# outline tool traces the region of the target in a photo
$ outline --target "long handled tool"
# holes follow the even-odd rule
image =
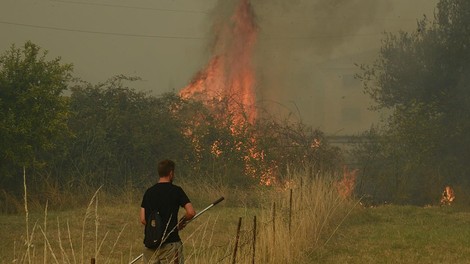
[[[191,219],[188,221],[186,222],[188,223],[192,221],[198,217],[206,211],[208,210],[219,203],[224,200],[224,197],[221,197],[207,207],[198,213]]]
[[[192,221],[211,208],[219,203],[224,200],[224,197],[221,197],[215,201],[204,209],[198,213],[191,219],[186,222],[188,223]],[[141,254],[129,263],[129,264],[133,264],[139,260],[143,257],[143,253]]]

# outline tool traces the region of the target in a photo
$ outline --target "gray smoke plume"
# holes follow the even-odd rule
[[[384,11],[390,9],[389,5],[383,3],[386,1],[366,0],[300,0],[288,1],[276,0],[272,1],[258,0],[253,0],[255,9],[260,21],[264,41],[283,41],[290,42],[295,47],[303,46],[314,48],[318,54],[327,55],[331,53],[335,47],[345,41],[351,36],[357,33],[362,27],[374,22],[376,17],[380,15],[384,15]]]
[[[297,106],[303,102],[296,102],[298,97],[306,95],[315,100],[316,93],[321,93],[321,83],[317,78],[323,78],[322,73],[317,70],[318,65],[336,56],[336,50],[340,47],[348,46],[354,40],[354,36],[360,33],[361,29],[375,22],[376,17],[387,13],[391,7],[383,1],[371,0],[250,0],[258,29],[258,35],[253,59],[256,69],[256,87],[257,95],[260,106],[269,101],[284,104],[288,101],[294,101]],[[221,42],[230,42],[233,36],[227,36],[220,27],[230,22],[239,0],[219,0],[210,15],[213,26],[208,34],[213,39],[207,53],[220,52],[217,48]],[[292,110],[292,105],[287,107]],[[358,45],[356,41],[353,45]]]
[[[384,1],[368,0],[296,0],[292,1],[274,0],[270,1],[262,0],[254,0],[253,4],[260,28],[256,61],[258,66],[259,86],[260,97],[280,101],[284,98],[295,100],[291,94],[299,94],[313,85],[315,81],[313,76],[318,73],[316,69],[317,65],[335,56],[335,50],[342,45],[347,45],[360,30],[374,21],[377,15],[384,13],[389,7],[383,4]]]

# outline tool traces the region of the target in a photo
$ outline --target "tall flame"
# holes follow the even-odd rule
[[[252,63],[252,56],[257,37],[257,29],[251,5],[249,0],[240,0],[233,15],[230,20],[221,25],[217,25],[218,30],[213,52],[213,56],[204,70],[200,71],[193,79],[190,84],[180,91],[180,97],[187,99],[191,98],[202,101],[209,105],[223,100],[228,98],[227,113],[233,115],[233,123],[239,124],[245,120],[253,124],[257,116],[255,105],[256,100],[254,88],[255,84],[255,76]]]
[[[255,135],[245,134],[245,123],[254,124],[257,118],[255,87],[255,75],[252,60],[257,37],[257,28],[252,7],[249,0],[239,0],[232,16],[223,23],[215,23],[215,40],[212,52],[212,57],[204,69],[195,75],[190,84],[180,91],[180,96],[185,99],[194,99],[202,102],[210,109],[219,109],[224,106],[223,113],[215,112],[217,118],[221,119],[223,123],[228,125],[234,135],[244,135],[247,141],[239,141],[235,138],[234,149],[242,155],[245,165],[245,173],[254,177],[259,177],[261,184],[270,185],[275,181],[274,171],[277,164],[266,164],[261,167],[254,164],[265,163],[265,153],[258,148]],[[222,153],[223,141],[217,140],[211,144],[211,152],[217,159]]]

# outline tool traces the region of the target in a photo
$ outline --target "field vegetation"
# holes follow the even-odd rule
[[[470,253],[468,246],[470,242],[470,211],[468,207],[454,206],[429,206],[425,207],[396,205],[384,205],[379,207],[365,208],[357,207],[344,222],[341,228],[325,247],[315,252],[310,263],[436,263],[469,263]]]
[[[202,209],[221,196],[226,197],[223,202],[205,213],[189,225],[181,233],[185,248],[187,263],[239,263],[268,263],[308,263],[308,255],[317,250],[336,233],[341,223],[354,207],[353,203],[339,195],[332,177],[306,177],[305,170],[290,173],[290,187],[256,185],[249,188],[239,189],[207,182],[179,182],[192,198],[197,209]],[[142,190],[133,190],[127,195],[121,197],[109,196],[104,190],[97,190],[89,202],[87,206],[51,211],[45,203],[40,211],[36,204],[32,209],[25,203],[26,214],[17,214],[3,215],[0,219],[2,226],[2,242],[0,255],[2,263],[89,263],[93,257],[97,263],[127,263],[140,254],[142,249],[143,229],[138,220],[138,214]]]
[[[140,78],[117,75],[101,83],[93,84],[74,78],[72,65],[62,63],[60,58],[49,59],[47,51],[29,41],[20,47],[14,45],[0,56],[0,247],[0,260],[5,263],[88,263],[92,257],[99,263],[126,263],[139,255],[142,244],[142,227],[137,219],[141,195],[156,179],[155,167],[158,160],[170,158],[177,163],[177,183],[185,189],[199,210],[221,196],[226,198],[224,202],[188,226],[183,235],[188,263],[252,263],[253,257],[257,263],[468,263],[469,224],[470,144],[470,54],[470,2],[465,0],[439,0],[433,21],[427,18],[419,19],[416,31],[386,35],[376,61],[371,65],[359,65],[357,78],[363,82],[365,91],[376,103],[374,109],[387,114],[383,121],[357,137],[352,153],[345,153],[331,144],[321,130],[310,127],[292,114],[283,119],[258,108],[255,122],[227,110],[235,98],[220,98],[209,103],[182,98],[173,92],[156,96],[134,90],[131,85]],[[457,202],[451,207],[438,207],[438,201],[445,186],[453,186]],[[344,167],[349,162],[354,168]]]
[[[447,184],[460,192],[461,202],[469,202],[470,168],[467,161],[470,157],[470,106],[470,48],[468,44],[470,40],[470,2],[462,0],[440,0],[437,4],[434,16],[419,19],[415,30],[410,32],[389,33],[384,37],[383,44],[374,63],[370,65],[361,65],[358,77],[364,84],[364,90],[374,101],[374,109],[387,115],[383,120],[360,137],[363,144],[359,144],[354,156],[362,171],[359,177],[358,193],[373,196],[375,200],[400,204],[426,205],[433,202]]]
[[[156,161],[169,158],[176,162],[179,180],[199,210],[221,196],[227,198],[214,217],[209,215],[188,227],[184,234],[188,259],[191,263],[245,262],[254,257],[259,263],[276,262],[296,263],[304,261],[304,254],[317,247],[348,212],[349,200],[338,192],[343,157],[339,149],[329,144],[322,131],[310,127],[291,116],[283,120],[260,111],[256,122],[249,122],[245,116],[225,111],[231,98],[224,98],[212,104],[183,99],[174,93],[153,96],[128,87],[139,78],[116,75],[103,83],[92,84],[72,78],[72,67],[61,63],[60,58],[48,60],[47,53],[34,43],[28,42],[19,48],[14,46],[0,57],[0,82],[2,86],[0,138],[2,146],[0,150],[0,206],[3,229],[2,261],[24,263],[86,263],[92,258],[101,263],[125,263],[138,255],[142,246],[142,228],[137,219],[141,196],[156,180]],[[256,238],[256,251],[250,253],[250,242]],[[250,228],[258,231],[250,236]]]

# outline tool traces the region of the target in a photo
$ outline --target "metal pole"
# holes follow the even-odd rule
[[[133,264],[139,260],[143,257],[143,253],[141,254],[129,263],[129,264]]]
[[[192,221],[198,217],[206,211],[208,210],[219,203],[224,200],[224,197],[220,197],[220,198],[201,211],[195,215],[192,219],[188,220],[187,223],[191,222]]]

